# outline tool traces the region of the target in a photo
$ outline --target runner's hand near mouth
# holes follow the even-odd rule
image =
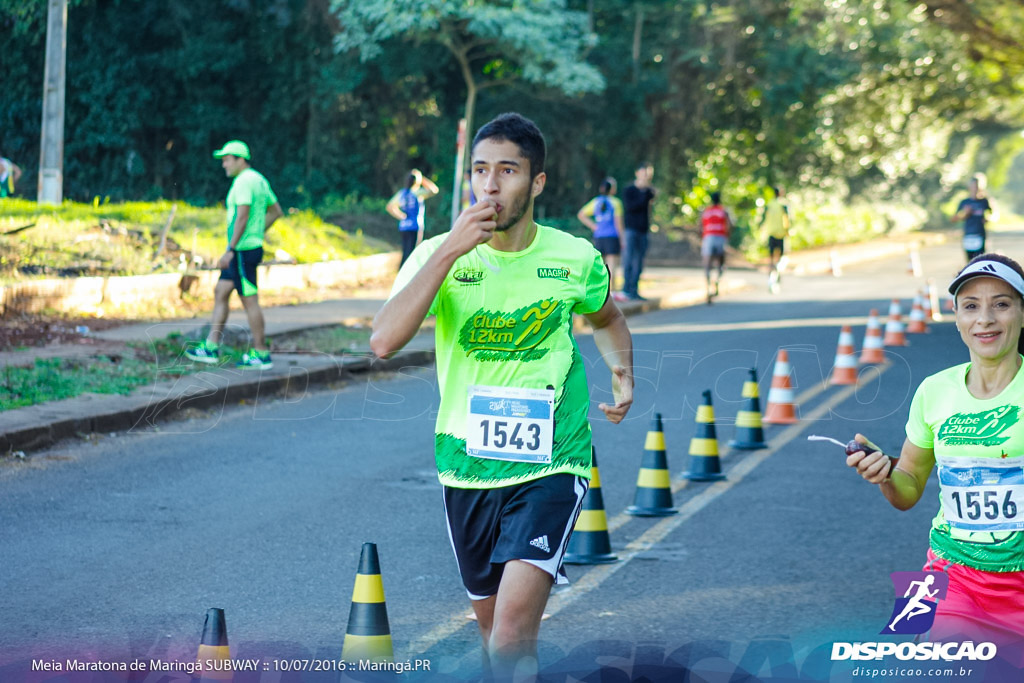
[[[491,239],[497,226],[497,216],[498,206],[493,200],[485,199],[479,201],[462,212],[456,220],[446,242],[455,252],[459,256],[466,254],[478,245]]]

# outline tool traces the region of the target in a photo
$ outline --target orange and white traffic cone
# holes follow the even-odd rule
[[[878,318],[878,313],[877,309],[871,309],[868,322],[861,355],[859,359],[859,364],[876,364],[884,362],[884,347],[881,328]]]
[[[831,274],[835,277],[841,277],[843,273],[838,251],[835,249],[831,249],[829,255]]]
[[[889,317],[885,329],[885,333],[883,341],[884,346],[906,346],[908,345],[904,332],[904,325],[901,318],[902,317],[899,299],[893,299],[890,306]]]
[[[906,271],[915,277],[919,277],[922,275],[922,271],[919,251],[916,244],[911,247],[909,254],[908,271]]]
[[[922,302],[922,298],[919,293],[915,298],[913,303],[911,312],[906,330],[907,333],[913,333],[917,334],[929,332],[927,324]]]
[[[928,305],[925,309],[926,313],[930,313],[930,317],[933,322],[940,322],[943,320],[941,309],[938,290],[933,279],[929,279],[927,283],[927,299]]]
[[[790,377],[791,370],[788,358],[788,352],[784,349],[779,349],[773,373],[772,382],[768,395],[766,409],[762,422],[769,424],[790,424],[798,422],[796,412],[795,399]]]
[[[921,290],[920,295],[922,308],[926,324],[933,319],[932,308],[929,289],[927,287]]]
[[[850,325],[845,325],[841,329],[834,365],[829,381],[830,385],[842,385],[857,384],[857,359],[854,352],[854,343],[852,331]]]

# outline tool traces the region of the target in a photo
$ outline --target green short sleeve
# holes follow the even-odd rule
[[[912,401],[906,426],[906,437],[916,446],[923,449],[934,449],[934,433],[931,427],[926,421],[924,415],[924,404],[925,400],[924,383],[915,392]]]
[[[393,297],[407,286],[436,250],[447,235],[446,233],[426,241],[417,246],[401,268],[393,284],[389,299]],[[440,293],[440,289],[431,304],[428,315],[436,315]],[[442,291],[445,286],[442,284]]]
[[[603,307],[609,293],[609,274],[600,254],[592,248],[593,258],[587,268],[583,282],[584,287],[583,298],[573,309],[575,313],[587,315],[596,312]]]

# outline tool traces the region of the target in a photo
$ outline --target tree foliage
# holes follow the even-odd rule
[[[388,196],[413,165],[451,187],[456,123],[468,110],[477,121],[514,109],[536,120],[549,139],[548,186],[538,207],[548,217],[572,216],[606,174],[627,182],[637,161],[653,160],[661,193],[656,209],[662,224],[692,222],[708,191],[718,188],[748,221],[766,184],[783,183],[807,202],[853,201],[925,204],[946,196],[976,170],[992,170],[993,181],[1005,176],[1020,146],[1017,131],[1023,127],[1024,11],[1019,2],[926,0],[491,0],[164,0],[72,0],[69,11],[65,167],[65,194],[76,199],[180,198],[201,204],[222,201],[227,182],[210,152],[229,138],[245,138],[282,199],[290,206],[338,205],[349,196]],[[0,57],[0,151],[28,171],[21,191],[34,194],[47,4],[41,0],[0,0],[0,31],[6,38]],[[445,201],[428,202],[428,225],[440,230],[447,222]]]

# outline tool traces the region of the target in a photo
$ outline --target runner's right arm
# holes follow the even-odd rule
[[[586,204],[578,211],[577,216],[578,220],[584,224],[589,229],[593,232],[596,232],[598,226],[592,218],[593,204],[595,203],[592,201]]]
[[[481,201],[461,213],[448,236],[405,287],[388,300],[374,318],[370,343],[371,350],[379,357],[387,358],[401,350],[417,333],[446,277],[457,259],[480,244],[490,240],[496,227],[494,208],[489,201]]]
[[[902,510],[910,509],[920,500],[935,463],[934,449],[922,449],[906,438],[899,459],[889,457],[880,451],[869,454],[859,451],[847,457],[847,464],[857,470],[865,480],[879,485],[880,490],[893,507]],[[858,433],[856,440],[862,443],[868,442]]]
[[[400,197],[400,193],[396,193],[388,202],[385,208],[388,213],[397,220],[402,221],[408,216],[401,210],[399,202]]]

